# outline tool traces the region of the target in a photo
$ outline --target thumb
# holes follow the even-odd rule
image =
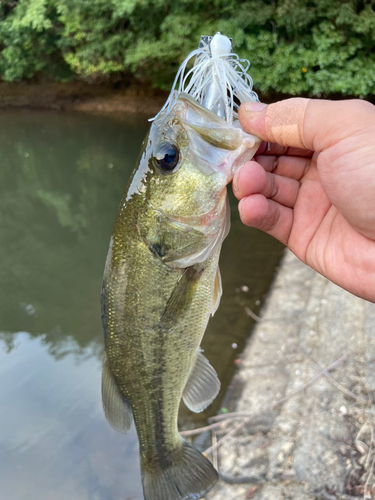
[[[242,127],[246,132],[256,135],[264,141],[278,144],[284,146],[307,149],[318,153],[343,140],[356,137],[366,129],[365,123],[375,127],[375,107],[366,101],[358,100],[335,101],[299,98],[291,98],[268,105],[256,102],[243,103],[239,109],[239,120]]]
[[[268,105],[256,102],[247,102],[241,105],[239,111],[239,118],[242,128],[247,132],[256,135],[264,141],[269,142],[276,143],[282,146],[286,146],[300,148],[309,149],[305,143],[304,138],[304,120],[307,106],[311,99],[297,98],[292,98]]]

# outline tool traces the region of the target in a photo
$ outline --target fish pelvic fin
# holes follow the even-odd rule
[[[214,400],[218,393],[221,385],[215,370],[199,349],[197,354],[196,361],[183,392],[183,401],[190,410],[197,413],[203,411]]]
[[[105,357],[103,364],[102,371],[102,400],[105,416],[110,425],[116,430],[122,433],[127,433],[131,426],[133,419],[132,410],[130,404],[122,394],[109,367],[108,361]]]
[[[144,496],[145,500],[181,500],[200,499],[207,493],[218,480],[218,474],[209,460],[205,457],[190,444],[182,439],[180,447],[172,451],[168,467],[164,467],[159,463],[153,463],[141,464],[142,472],[142,480]]]

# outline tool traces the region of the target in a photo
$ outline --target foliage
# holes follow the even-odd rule
[[[17,80],[43,75],[60,80],[76,77],[92,80],[133,80],[150,83],[157,87],[169,89],[179,64],[190,51],[197,47],[201,34],[213,34],[218,31],[234,38],[235,50],[240,56],[250,59],[255,89],[266,94],[272,92],[317,95],[337,94],[367,96],[375,91],[375,0],[262,0],[74,0],[0,0],[0,74],[3,80]]]

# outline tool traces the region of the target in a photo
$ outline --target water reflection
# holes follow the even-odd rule
[[[34,112],[4,112],[0,118],[0,242],[0,275],[1,331],[27,330],[32,335],[44,334],[47,342],[54,346],[64,337],[71,335],[80,346],[84,346],[95,337],[100,338],[100,325],[97,321],[98,300],[103,264],[115,211],[126,182],[139,151],[139,146],[147,129],[147,123],[126,123],[94,117]]]
[[[107,424],[102,413],[100,388],[102,341],[99,306],[99,295],[103,267],[110,231],[117,205],[148,126],[144,121],[130,123],[113,119],[39,112],[4,112],[0,118],[0,284],[0,340],[0,470],[1,498],[8,500],[78,499],[83,500],[142,499],[137,456],[138,446],[134,430],[124,439]]]
[[[88,346],[78,354],[65,356],[56,363],[54,357],[46,354],[46,336],[33,337],[23,332],[14,334],[13,350],[9,353],[0,352],[0,405],[1,409],[0,468],[1,498],[5,500],[76,500],[90,500],[141,499],[141,481],[137,463],[134,459],[138,452],[138,446],[134,428],[125,439],[118,439],[118,433],[110,428],[103,417],[100,393],[101,363]],[[76,351],[76,342],[66,339],[65,345],[68,352]]]
[[[134,429],[125,437],[115,431],[106,423],[102,412],[100,389],[102,346],[99,298],[103,268],[111,228],[118,203],[137,156],[148,125],[145,121],[48,112],[3,111],[0,117],[0,457],[0,498],[5,500],[142,500],[137,441]],[[268,287],[282,248],[266,236],[240,225],[234,202],[232,231],[224,244],[221,262],[224,291],[221,307],[209,325],[203,344],[205,353],[219,374],[224,390],[235,368],[235,362],[253,323],[244,312],[244,305],[256,311]],[[195,416],[182,407],[180,424],[184,426],[199,425],[208,414],[217,411],[222,393],[206,412]]]

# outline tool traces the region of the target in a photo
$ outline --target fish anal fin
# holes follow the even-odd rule
[[[198,499],[203,497],[212,487],[218,481],[218,475],[210,461],[206,458],[189,443],[185,441],[181,441],[181,446],[171,451],[169,464],[162,468],[158,462],[153,468],[153,464],[149,462],[143,465],[141,458],[142,480],[144,496],[145,500],[179,500]]]
[[[183,393],[183,399],[187,407],[192,411],[197,413],[203,411],[216,397],[220,389],[220,382],[216,373],[216,372],[207,359],[200,351],[198,351],[195,364],[191,372]]]
[[[217,310],[219,306],[222,294],[222,282],[221,275],[219,267],[217,267],[217,269],[214,283],[213,294],[212,306],[211,315],[213,316]]]
[[[102,399],[103,407],[106,419],[114,429],[122,433],[127,433],[131,426],[133,419],[132,410],[129,403],[122,394],[110,370],[107,359],[105,359],[103,364],[102,373]]]

